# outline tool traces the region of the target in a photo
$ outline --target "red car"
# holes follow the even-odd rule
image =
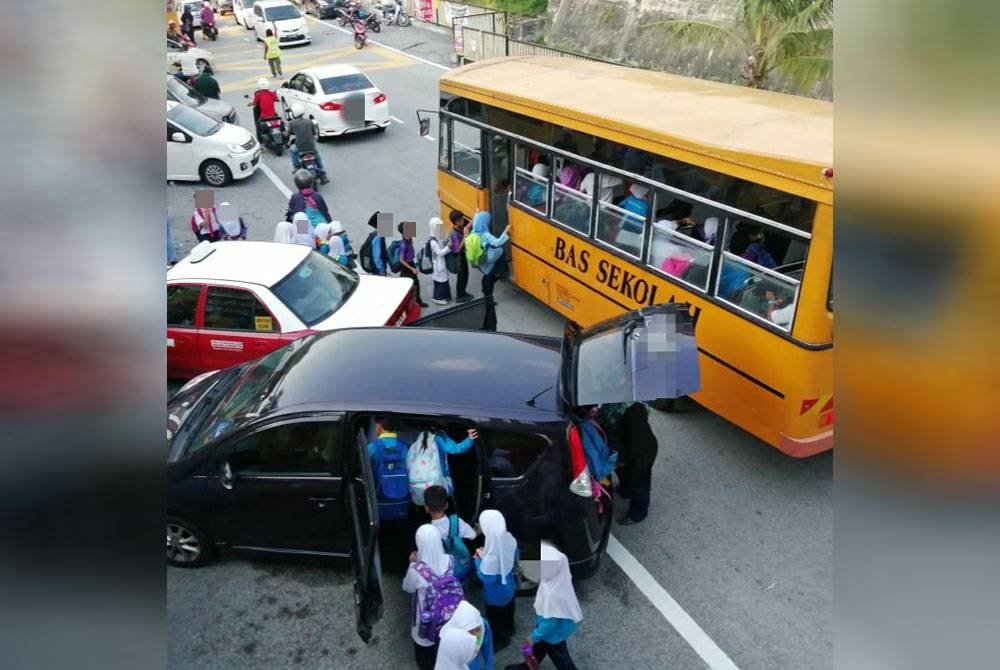
[[[205,371],[229,367],[269,352],[305,335],[344,327],[406,324],[418,318],[421,310],[415,299],[411,279],[360,275],[311,248],[302,245],[261,242],[236,241],[201,244],[167,272],[167,348],[168,378],[191,378]]]

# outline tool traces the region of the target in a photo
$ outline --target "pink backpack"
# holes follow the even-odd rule
[[[679,252],[665,259],[662,264],[661,269],[668,274],[678,277],[683,277],[694,259],[691,256],[683,252]]]

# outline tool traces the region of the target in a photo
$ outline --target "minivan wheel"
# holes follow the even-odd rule
[[[210,559],[212,551],[212,545],[207,535],[200,530],[197,526],[177,517],[167,517],[166,555],[168,564],[180,567],[198,567],[203,565]]]
[[[201,167],[202,180],[214,187],[221,187],[225,186],[232,180],[232,176],[228,167],[220,161],[212,159],[205,162]]]
[[[673,412],[675,408],[676,399],[659,399],[651,402],[650,405],[654,408],[666,412]]]

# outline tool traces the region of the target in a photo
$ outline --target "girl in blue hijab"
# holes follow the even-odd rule
[[[484,297],[492,297],[496,276],[495,270],[498,261],[504,254],[503,246],[510,241],[509,233],[510,225],[508,224],[499,237],[493,235],[490,231],[491,216],[488,212],[480,211],[474,215],[472,223],[472,234],[479,234],[484,257],[479,261],[479,268],[483,273],[482,289]]]

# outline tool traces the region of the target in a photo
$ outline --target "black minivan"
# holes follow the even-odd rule
[[[486,307],[480,298],[419,320],[417,328],[352,328],[307,336],[260,358],[193,379],[168,402],[168,442],[167,559],[171,564],[190,567],[206,563],[216,546],[271,553],[350,557],[354,565],[358,632],[366,642],[381,612],[381,571],[375,486],[367,449],[377,417],[393,416],[407,442],[432,422],[459,439],[473,426],[480,432],[473,450],[449,457],[457,513],[471,522],[487,506],[501,510],[522,547],[532,546],[545,533],[568,555],[575,577],[585,577],[598,568],[611,529],[611,506],[571,492],[573,454],[566,435],[577,407],[606,403],[678,397],[698,390],[699,376],[693,324],[685,305],[666,304],[640,309],[582,331],[571,324],[562,338],[477,331]]]

